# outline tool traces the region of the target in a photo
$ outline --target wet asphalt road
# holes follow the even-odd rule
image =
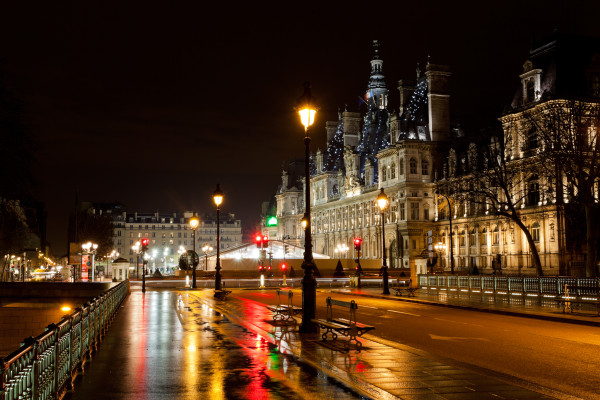
[[[361,398],[356,394],[319,374],[311,367],[298,363],[292,356],[280,354],[275,347],[259,336],[234,324],[215,311],[184,292],[148,290],[145,295],[135,289],[123,305],[98,351],[86,367],[84,375],[77,381],[75,391],[68,397],[74,400],[85,399],[308,399],[324,398],[349,399]]]

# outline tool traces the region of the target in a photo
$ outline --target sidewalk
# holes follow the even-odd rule
[[[365,396],[375,399],[425,399],[429,400],[474,399],[549,399],[553,397],[506,383],[500,380],[444,364],[434,360],[419,350],[369,335],[362,338],[363,350],[359,352],[355,350],[344,351],[342,342],[329,341],[323,342],[318,334],[298,334],[296,325],[289,327],[273,325],[270,313],[263,304],[237,298],[235,289],[226,301],[214,301],[211,290],[188,291],[200,301],[224,314],[227,318],[266,339],[277,346],[281,353],[294,355],[304,362],[332,377]],[[358,295],[377,296],[375,288],[352,292]],[[427,301],[418,297],[415,301]]]
[[[571,313],[562,313],[562,307],[558,307],[555,300],[551,298],[528,297],[472,293],[450,292],[443,290],[417,290],[414,298],[406,295],[396,296],[394,290],[390,288],[391,295],[382,295],[382,288],[340,288],[338,289],[328,289],[332,292],[349,293],[359,296],[429,304],[441,306],[458,308],[530,318],[594,326],[600,326],[600,316],[593,310],[584,310]]]

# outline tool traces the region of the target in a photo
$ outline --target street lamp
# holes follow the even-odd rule
[[[297,110],[299,114],[302,125],[304,125],[305,135],[304,139],[305,149],[305,215],[302,223],[305,231],[305,244],[304,259],[302,265],[304,272],[304,276],[302,282],[302,313],[303,311],[302,323],[299,329],[300,333],[312,333],[318,331],[318,326],[312,322],[316,315],[316,281],[313,272],[316,267],[313,260],[311,230],[310,178],[310,141],[309,128],[313,124],[317,110],[312,97],[309,83],[305,81],[303,94],[298,100],[298,105]]]
[[[202,251],[204,252],[205,256],[205,270],[208,271],[208,253],[213,251],[214,249],[209,245],[207,244],[202,247]]]
[[[449,236],[450,242],[450,257],[451,273],[454,274],[454,269],[455,263],[454,265],[453,246],[453,240],[452,219],[452,209],[451,204],[447,196],[436,191],[435,193],[445,198],[448,204],[449,210],[449,226],[450,232]]]
[[[213,193],[213,199],[216,206],[217,216],[217,236],[216,245],[217,249],[215,273],[215,291],[221,290],[221,276],[220,272],[221,268],[220,263],[220,206],[223,201],[223,194],[218,183],[216,189]],[[216,292],[214,296],[220,296]]]
[[[194,289],[196,288],[196,268],[197,264],[196,259],[196,229],[198,228],[200,221],[195,212],[191,218],[190,217],[189,223],[191,228],[193,232],[193,250],[194,256],[193,254],[192,271],[192,284],[191,288]]]
[[[349,249],[349,247],[345,244],[337,244],[336,249],[334,249],[334,252],[339,253],[344,253],[348,251]]]
[[[385,224],[385,218],[384,212],[388,206],[389,202],[388,196],[384,192],[384,188],[381,188],[381,191],[377,198],[377,203],[380,209],[381,213],[382,242],[382,252],[383,262],[382,264],[383,294],[390,294],[389,290],[388,275],[388,269],[386,259],[385,236],[385,232],[384,228]]]
[[[440,258],[441,260],[442,251],[444,251],[445,253],[446,247],[445,243],[439,242],[434,245],[434,248],[440,255],[439,259]],[[433,268],[434,266],[432,262],[431,268],[431,272],[433,275]]]
[[[91,264],[92,270],[92,281],[94,281],[94,276],[95,276],[94,272],[95,268],[95,254],[98,248],[98,244],[92,243],[93,242],[88,242],[84,244],[83,243],[82,248],[87,255],[92,255],[92,260]]]
[[[136,278],[139,279],[139,256],[141,252],[141,245],[140,241],[138,241],[131,247],[132,251],[136,254]]]

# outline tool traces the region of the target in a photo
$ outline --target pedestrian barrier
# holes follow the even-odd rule
[[[375,329],[375,327],[356,322],[356,317],[357,303],[353,300],[350,302],[335,300],[330,297],[326,298],[327,310],[326,319],[312,319],[311,321],[326,330],[322,335],[322,340],[326,342],[328,334],[331,334],[333,340],[337,340],[337,333],[349,337],[344,346],[345,349],[349,349],[350,343],[354,341],[358,350],[361,350],[363,344],[356,338],[369,331]],[[344,308],[349,310],[349,319],[339,318],[333,319],[333,306]]]
[[[597,281],[595,282],[584,281],[586,282],[578,282],[573,285],[565,285],[565,294],[556,300],[562,308],[563,312],[573,312],[573,304],[585,304],[594,306],[598,315],[600,315],[600,288]]]
[[[73,390],[73,386],[78,373],[83,371],[86,363],[97,349],[120,305],[129,293],[129,281],[124,281],[110,289],[101,296],[86,303],[69,315],[64,316],[58,324],[50,324],[43,334],[25,339],[22,347],[2,359],[0,374],[0,400],[35,399],[33,400],[62,399],[69,390]]]
[[[443,291],[455,291],[477,293],[550,298],[558,301],[566,296],[575,303],[596,305],[600,311],[600,278],[551,277],[511,276],[489,276],[449,275],[434,275],[420,274],[418,278],[419,288]]]

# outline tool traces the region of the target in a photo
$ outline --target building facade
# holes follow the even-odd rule
[[[121,209],[116,211],[112,206],[111,210],[113,227],[113,248],[133,265],[137,262],[136,255],[132,247],[143,238],[148,238],[150,242],[147,254],[151,257],[149,267],[152,272],[157,269],[163,272],[170,272],[177,268],[179,256],[183,251],[192,250],[194,245],[194,235],[189,222],[194,213],[190,211],[171,213],[154,213],[128,212]],[[222,251],[240,246],[242,242],[242,232],[241,221],[233,214],[220,215],[220,247]],[[196,252],[201,256],[205,256],[201,249],[208,244],[212,249],[208,252],[209,256],[216,253],[217,245],[217,237],[216,216],[206,215],[200,218],[200,224],[196,230]]]
[[[313,158],[315,172],[311,176],[311,223],[314,251],[333,257],[337,245],[343,243],[352,248],[352,238],[363,238],[362,258],[381,259],[384,239],[388,266],[408,268],[421,274],[434,269],[449,271],[453,265],[458,272],[505,272],[519,274],[535,274],[529,241],[520,226],[526,227],[533,239],[545,274],[567,273],[566,265],[575,266],[582,255],[566,245],[567,230],[562,199],[555,184],[552,195],[540,189],[542,180],[546,188],[550,179],[534,172],[542,161],[533,133],[522,122],[525,114],[542,110],[548,102],[561,96],[560,62],[559,45],[552,40],[532,49],[524,68],[515,101],[501,119],[500,140],[511,143],[506,148],[511,154],[507,160],[519,172],[518,183],[512,183],[510,198],[515,201],[519,218],[517,223],[466,196],[472,177],[481,165],[487,144],[470,142],[460,129],[450,126],[450,70],[446,66],[427,63],[423,74],[417,66],[415,81],[399,80],[399,111],[387,111],[387,92],[378,42],[374,42],[374,56],[371,62],[371,75],[365,96],[366,113],[339,111],[338,121],[327,121],[327,151],[317,152]],[[296,173],[285,170],[277,195],[278,238],[288,237],[299,242],[303,241],[300,221],[304,212],[304,180]],[[600,59],[589,51],[580,55],[583,70],[567,71],[585,77],[579,83],[593,89],[596,76],[593,71],[594,60]],[[390,203],[383,213],[377,208],[376,199],[382,188],[387,195]],[[386,234],[382,239],[382,218]]]

